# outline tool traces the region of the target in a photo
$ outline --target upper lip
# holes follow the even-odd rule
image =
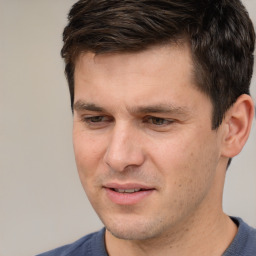
[[[136,183],[126,183],[122,184],[118,183],[108,183],[102,186],[105,188],[114,189],[122,189],[126,190],[131,189],[137,189],[150,190],[155,189],[154,187],[142,184]]]

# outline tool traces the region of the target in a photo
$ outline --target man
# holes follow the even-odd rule
[[[69,14],[69,23],[64,30],[62,56],[65,60],[67,77],[71,98],[71,105],[74,116],[73,138],[76,161],[80,178],[85,191],[91,203],[105,227],[100,231],[86,236],[74,243],[54,250],[43,255],[137,256],[196,255],[211,256],[226,255],[256,255],[256,230],[244,223],[241,219],[227,216],[222,209],[222,197],[226,171],[231,159],[241,151],[249,135],[254,113],[254,105],[249,93],[249,86],[252,74],[255,35],[252,24],[245,9],[239,0],[187,0],[183,1],[163,0],[80,0],[72,8]]]

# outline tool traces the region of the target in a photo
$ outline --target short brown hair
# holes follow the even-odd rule
[[[255,32],[251,21],[245,9],[240,0],[185,0],[181,1],[165,0],[79,0],[71,9],[68,17],[69,21],[63,32],[64,45],[61,54],[65,61],[65,69],[70,91],[72,110],[74,101],[74,74],[76,58],[82,53],[90,51],[98,54],[142,51],[150,46],[172,42],[176,42],[180,39],[186,39],[191,46],[195,72],[198,88],[211,98],[213,106],[212,128],[216,129],[221,123],[225,113],[241,94],[249,94],[249,87],[252,75],[254,58],[253,54],[255,42]]]

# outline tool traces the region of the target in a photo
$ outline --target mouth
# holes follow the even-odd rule
[[[120,205],[132,205],[137,204],[142,201],[149,197],[156,189],[152,187],[148,187],[143,185],[137,184],[107,184],[107,185],[103,187],[106,193],[108,199],[114,203]]]
[[[151,190],[149,189],[143,189],[139,188],[129,189],[124,189],[110,188],[111,190],[119,193],[129,193],[127,194],[135,193],[137,192]]]

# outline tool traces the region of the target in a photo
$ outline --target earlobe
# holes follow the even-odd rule
[[[223,121],[225,122],[226,130],[224,137],[222,155],[226,157],[231,158],[239,154],[246,142],[249,136],[254,115],[254,106],[252,98],[249,95],[243,94],[237,100],[231,107],[227,112],[225,117]]]

